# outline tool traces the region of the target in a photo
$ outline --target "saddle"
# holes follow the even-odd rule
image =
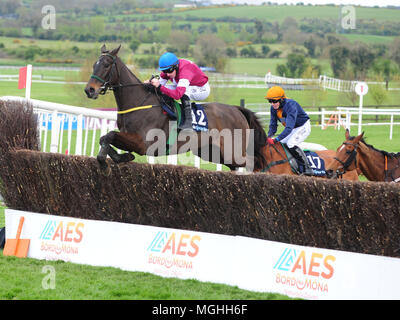
[[[313,171],[313,176],[321,177],[327,175],[325,168],[325,161],[314,152],[309,150],[303,150],[298,147],[297,146],[297,150],[304,153],[307,160],[309,164]],[[305,171],[304,165],[297,159],[292,155],[288,147],[285,143],[281,143],[284,150],[288,159],[290,165],[293,172],[297,174],[303,174]]]
[[[184,121],[184,117],[182,105],[172,98],[163,94],[160,90],[160,88],[156,88],[150,84],[145,84],[144,86],[146,90],[150,92],[155,92],[159,96],[163,113],[168,116],[170,120],[176,121],[180,125]],[[191,104],[192,114],[192,128],[196,131],[208,131],[208,121],[207,116],[205,110],[205,105],[192,102]]]

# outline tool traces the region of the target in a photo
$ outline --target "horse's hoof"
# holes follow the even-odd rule
[[[133,154],[129,153],[125,153],[121,155],[120,158],[120,162],[127,162],[132,161],[136,158],[135,157]]]
[[[110,166],[106,164],[105,166],[101,165],[100,166],[99,170],[98,168],[98,173],[106,177],[109,177],[111,174],[111,170]]]
[[[105,160],[101,157],[97,157],[97,160],[99,164],[99,173],[105,176],[109,176],[111,173],[111,169],[110,167]]]

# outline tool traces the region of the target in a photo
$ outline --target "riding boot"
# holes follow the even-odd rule
[[[183,112],[184,117],[184,121],[180,126],[179,124],[178,129],[183,130],[192,130],[192,122],[191,105],[189,97],[187,95],[183,95],[181,99]]]
[[[312,176],[313,175],[313,171],[309,164],[309,163],[305,154],[299,147],[295,146],[294,147],[289,149],[293,156],[302,163],[304,167],[304,171],[303,174],[308,176]]]

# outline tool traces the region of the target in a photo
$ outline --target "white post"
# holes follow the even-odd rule
[[[56,153],[58,149],[59,137],[59,133],[60,125],[56,109],[52,114],[51,125],[52,130],[51,135],[51,139],[50,152],[55,153]]]
[[[29,64],[27,66],[26,84],[25,97],[26,99],[30,99],[31,93],[32,74],[32,66],[33,65]]]
[[[358,135],[360,135],[362,130],[362,115],[363,99],[363,95],[360,95],[359,106],[359,113],[358,130]]]
[[[390,125],[390,140],[392,140],[393,126],[394,116],[395,115],[391,114]]]
[[[199,157],[195,155],[194,154],[195,160],[195,167],[199,169],[200,169],[200,166],[201,162],[200,157]]]
[[[356,94],[360,96],[359,109],[359,118],[358,131],[358,135],[360,135],[362,130],[362,114],[363,100],[363,96],[368,93],[368,87],[367,83],[363,82],[357,82],[357,83],[354,89],[356,93]]]
[[[151,164],[155,164],[155,157],[153,156],[148,156],[147,159],[148,159],[148,163]]]
[[[351,115],[349,110],[347,110],[346,117],[346,129],[349,129],[350,132],[351,129]]]
[[[68,116],[68,138],[67,149],[67,153],[69,154],[71,153],[71,149],[72,131],[72,123],[74,118],[77,118],[71,114],[69,115]]]
[[[78,155],[82,155],[82,140],[83,122],[83,115],[81,114],[77,116],[77,132],[76,139],[75,154]]]
[[[177,162],[178,158],[176,154],[172,155],[169,155],[167,158],[167,164],[170,164],[177,165]]]

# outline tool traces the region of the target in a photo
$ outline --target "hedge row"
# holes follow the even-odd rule
[[[261,174],[241,175],[228,172],[213,172],[181,166],[140,164],[134,162],[117,165],[109,161],[111,173],[107,178],[101,173],[95,158],[38,152],[35,143],[26,143],[27,139],[13,139],[24,142],[19,149],[14,143],[0,143],[0,159],[0,177],[2,184],[1,190],[7,206],[16,209],[74,217],[176,228],[231,235],[239,235],[294,244],[380,255],[400,257],[400,245],[398,238],[400,231],[400,186],[388,183],[337,181],[294,176]],[[26,121],[27,128],[21,130],[33,136],[31,123]],[[8,140],[21,135],[20,131],[16,134],[6,134]],[[15,124],[9,130],[20,130],[21,124]],[[1,133],[8,130],[1,128]]]

